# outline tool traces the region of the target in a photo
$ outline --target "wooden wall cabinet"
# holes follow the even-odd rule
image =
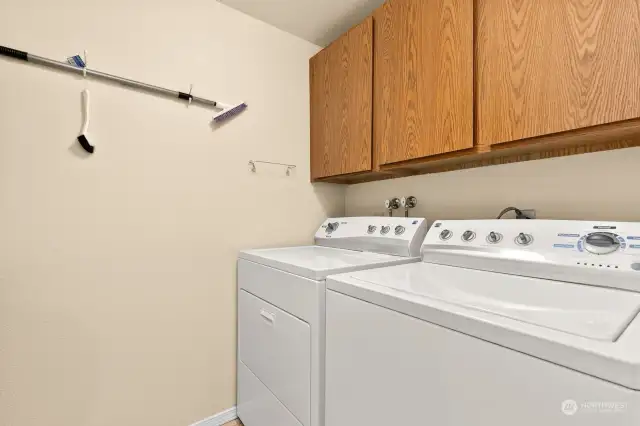
[[[312,180],[342,183],[354,183],[393,177],[436,172],[631,147],[640,145],[640,0],[389,0],[369,18],[311,60],[311,150]]]
[[[377,164],[384,165],[461,150],[473,147],[473,1],[443,0],[389,0],[374,13],[374,147],[377,151]]]
[[[373,20],[369,17],[365,22],[353,28],[329,46],[310,59],[311,143],[311,180],[372,170],[372,124],[373,58]]]
[[[640,118],[640,0],[476,0],[477,8],[477,144],[490,145],[537,137],[631,119]]]

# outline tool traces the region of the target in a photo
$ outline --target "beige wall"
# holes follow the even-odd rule
[[[91,67],[184,91],[194,82],[194,94],[229,102],[247,100],[249,110],[217,130],[209,127],[212,111],[92,81],[88,83],[92,96],[91,136],[97,151],[91,158],[80,156],[74,141],[81,123],[80,93],[85,83],[79,78],[0,58],[0,426],[184,426],[235,405],[235,259],[240,248],[308,243],[324,216],[344,214],[344,188],[309,184],[308,59],[319,48],[209,0],[128,0],[92,1],[0,0],[0,44],[59,59],[88,48]],[[249,159],[279,161],[298,165],[294,177],[284,177],[284,169],[260,167],[254,176],[247,168]]]
[[[640,202],[637,185],[640,180],[640,147],[622,150],[535,161],[405,178],[348,186],[346,200],[347,215],[366,215],[384,212],[383,201],[388,197],[414,195],[419,198],[419,205],[411,214],[427,217],[430,223],[438,219],[494,218],[504,207],[514,205],[521,208],[535,208],[540,218],[640,221]]]

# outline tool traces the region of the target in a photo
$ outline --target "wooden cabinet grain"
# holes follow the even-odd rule
[[[477,142],[482,145],[490,145],[547,135],[640,117],[640,0],[477,0]]]
[[[640,0],[387,0],[372,16],[311,59],[311,154],[312,180],[341,183],[355,183],[411,175],[640,146]]]
[[[473,147],[473,26],[474,18],[473,1],[463,0],[389,0],[374,13],[375,42],[374,47],[374,145],[378,164],[383,165],[465,149]]]
[[[370,18],[351,30],[315,56],[310,61],[311,139],[311,180],[367,171],[372,169],[372,129],[373,53],[373,20]]]

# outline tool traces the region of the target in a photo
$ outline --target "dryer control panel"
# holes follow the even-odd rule
[[[610,272],[614,281],[624,275],[638,283],[631,287],[640,292],[640,223],[630,222],[605,222],[542,220],[492,220],[458,221],[435,221],[429,231],[423,247],[424,261],[528,276],[550,278],[597,285],[618,287],[617,283],[605,284],[609,279],[602,272]]]
[[[315,241],[317,245],[363,251],[368,251],[410,257],[420,256],[420,249],[427,231],[426,220],[422,218],[376,217],[347,217],[345,218],[329,218],[321,226],[315,234]]]

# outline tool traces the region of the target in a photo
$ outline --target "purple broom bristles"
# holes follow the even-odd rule
[[[236,106],[215,117],[214,120],[216,122],[221,122],[226,120],[234,116],[235,116],[247,108],[247,103],[243,103]]]

